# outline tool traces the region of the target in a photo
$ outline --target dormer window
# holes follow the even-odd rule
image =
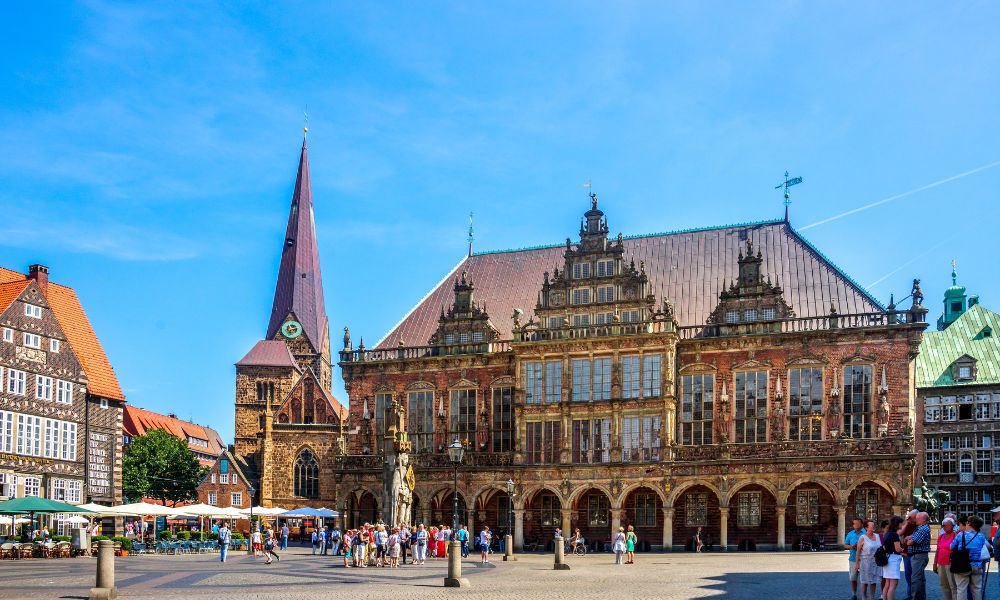
[[[589,278],[591,275],[591,267],[590,263],[575,263],[573,266],[573,279],[580,279]]]
[[[42,308],[36,305],[29,304],[25,303],[25,315],[33,318],[40,319],[42,315]]]

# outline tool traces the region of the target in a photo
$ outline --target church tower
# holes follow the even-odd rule
[[[326,313],[311,189],[307,143],[304,139],[285,233],[272,306],[265,336],[237,363],[235,445],[236,455],[247,463],[258,482],[259,503],[266,505],[323,498],[325,489],[333,482],[323,482],[323,464],[332,466],[338,437],[343,435],[342,424],[347,412],[331,394],[332,375],[328,318]]]

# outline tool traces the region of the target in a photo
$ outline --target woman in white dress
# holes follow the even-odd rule
[[[626,549],[626,537],[624,527],[620,527],[613,541],[613,551],[615,554],[615,564],[619,565],[622,564],[622,558]]]

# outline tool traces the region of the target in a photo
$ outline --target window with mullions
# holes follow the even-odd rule
[[[561,401],[562,394],[561,361],[545,361],[545,403],[557,403]]]
[[[622,397],[626,399],[638,398],[640,390],[640,368],[639,355],[625,355],[621,357],[622,375]]]
[[[525,402],[529,404],[537,404],[542,402],[542,362],[523,362],[525,377]]]
[[[633,525],[637,527],[652,527],[656,525],[656,499],[654,494],[645,492],[634,493],[632,506],[633,512]]]
[[[767,371],[762,371],[736,372],[735,399],[735,443],[753,443],[766,441],[767,417]]]
[[[319,484],[318,480],[319,466],[317,461],[313,454],[309,449],[304,449],[297,457],[294,464],[294,495],[300,497],[314,499],[319,497]]]
[[[682,377],[681,443],[686,445],[712,444],[714,375],[688,375]]]
[[[588,496],[587,509],[587,521],[589,526],[594,527],[607,526],[609,523],[610,504],[608,498],[603,494],[593,494]]]
[[[789,439],[804,441],[821,439],[822,419],[823,414],[822,409],[823,382],[822,369],[818,368],[789,369]]]
[[[408,435],[415,451],[433,451],[434,439],[434,391],[416,391],[408,393]]]
[[[855,365],[844,368],[843,413],[844,433],[853,438],[866,438],[871,437],[871,397],[872,365]]]
[[[601,419],[573,420],[572,461],[579,464],[606,463],[610,460],[609,452],[610,444],[610,418],[599,418]]]
[[[471,440],[475,438],[477,416],[476,403],[477,391],[473,389],[451,390],[451,426],[450,437],[457,437],[462,440],[467,439]]]
[[[657,354],[643,355],[643,396],[646,398],[652,398],[659,397],[661,388],[660,384],[661,372],[661,355]]]
[[[501,387],[492,389],[493,411],[493,425],[492,442],[493,452],[510,452],[513,448],[513,413],[512,409],[513,387]]]

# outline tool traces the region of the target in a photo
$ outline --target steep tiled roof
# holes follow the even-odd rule
[[[722,286],[738,276],[738,255],[748,236],[763,253],[763,273],[784,289],[784,298],[799,317],[828,315],[832,304],[840,314],[879,312],[884,309],[878,302],[782,220],[627,237],[624,242],[626,260],[643,261],[657,300],[665,298],[673,302],[680,325],[702,325],[717,304]],[[532,316],[542,284],[544,272],[563,267],[565,244],[525,249],[478,253],[466,258],[378,343],[379,348],[395,347],[402,338],[407,345],[425,345],[436,328],[442,307],[449,307],[453,301],[452,278],[465,270],[474,283],[477,303],[485,308],[504,339],[511,338],[513,310],[519,308]]]
[[[289,348],[284,342],[277,340],[262,340],[257,342],[253,348],[235,365],[238,366],[266,366],[299,368]]]
[[[977,304],[971,307],[943,331],[932,331],[924,333],[916,361],[916,387],[925,387],[994,384],[1000,383],[1000,315]],[[951,365],[965,354],[976,359],[977,379],[970,381],[953,381]]]
[[[97,337],[75,292],[72,288],[50,282],[42,290],[72,349],[80,361],[88,380],[88,392],[93,395],[113,400],[125,401],[125,398],[113,369]],[[0,284],[6,284],[29,281],[24,274],[0,267]]]
[[[220,436],[214,429],[179,419],[173,416],[160,414],[133,406],[126,405],[123,416],[123,432],[134,437],[156,429],[163,430],[187,442],[190,449],[198,454],[218,456],[227,449]],[[189,436],[209,442],[207,446],[194,445],[188,440]]]
[[[287,225],[271,314],[266,339],[273,339],[289,314],[292,313],[301,325],[314,350],[321,351],[323,343],[323,336],[327,329],[327,323],[310,181],[307,146],[304,139],[302,147],[299,166]]]

